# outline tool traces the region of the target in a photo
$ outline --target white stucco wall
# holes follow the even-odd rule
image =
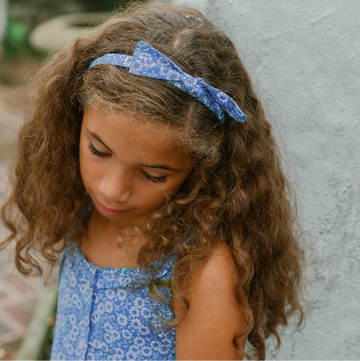
[[[281,350],[275,359],[360,359],[360,118],[360,0],[306,0],[296,1],[274,0],[199,0],[179,1],[172,2],[187,4],[205,10],[232,37],[269,113],[277,134],[281,136],[281,143],[286,150],[285,159],[297,191],[303,225],[312,243],[311,259],[315,257],[317,274],[311,269],[309,273],[314,282],[309,290],[312,310],[305,327],[301,333],[286,332]],[[268,355],[273,358],[273,351]]]

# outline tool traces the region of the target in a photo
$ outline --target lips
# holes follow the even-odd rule
[[[115,217],[125,213],[129,211],[127,210],[116,210],[108,208],[96,200],[95,203],[100,213],[101,213],[106,216],[111,217]]]

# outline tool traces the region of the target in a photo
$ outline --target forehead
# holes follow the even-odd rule
[[[132,158],[140,158],[150,161],[160,160],[169,162],[182,163],[189,158],[184,147],[179,140],[173,127],[152,119],[141,118],[131,113],[107,111],[95,108],[85,109],[83,121],[83,126],[89,131],[95,133],[99,136],[114,153],[125,153],[132,156]]]

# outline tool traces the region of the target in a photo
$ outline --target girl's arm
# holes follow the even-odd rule
[[[194,274],[193,280],[189,286],[190,302],[189,312],[176,329],[176,359],[181,360],[208,359],[216,359],[237,360],[241,359],[235,348],[233,341],[234,335],[240,333],[246,324],[245,316],[234,296],[234,287],[237,274],[237,270],[230,251],[225,245],[218,245],[206,265]],[[180,313],[181,307],[179,301],[174,301],[174,308],[175,316]],[[238,341],[241,347],[245,347],[245,338]]]

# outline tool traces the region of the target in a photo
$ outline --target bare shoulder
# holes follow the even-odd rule
[[[233,291],[237,276],[237,270],[231,251],[227,245],[220,243],[218,243],[214,248],[210,257],[206,264],[195,271],[190,287],[191,292],[199,293],[203,294],[203,292],[214,294],[220,294],[229,289]]]
[[[198,268],[194,273],[189,286],[189,311],[184,320],[177,328],[176,339],[176,357],[179,359],[240,359],[239,355],[234,346],[233,341],[235,335],[240,333],[244,330],[245,320],[244,313],[237,301],[235,295],[234,288],[236,284],[237,270],[231,251],[225,244],[218,244],[214,248],[210,257],[206,264]],[[244,339],[241,346],[245,343]]]

